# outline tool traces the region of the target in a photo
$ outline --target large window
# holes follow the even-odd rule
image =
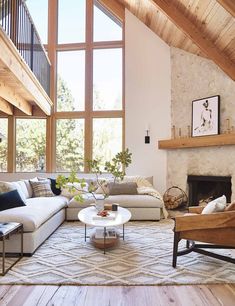
[[[30,13],[41,40],[43,44],[47,44],[48,37],[48,0],[27,0],[26,3]]]
[[[100,5],[96,1],[96,5],[94,7],[94,29],[93,33],[94,37],[94,41],[113,41],[122,40],[122,31],[121,24],[119,21]]]
[[[98,159],[102,162],[103,161],[107,161],[113,159],[114,155],[122,150],[122,119],[118,118],[99,118],[93,120],[93,158]]]
[[[122,49],[101,49],[97,50],[94,50],[93,73],[93,106],[94,110],[118,110],[122,109]]]
[[[0,118],[0,172],[6,172],[7,170],[7,138],[8,124],[8,120],[4,118]]]
[[[57,77],[57,111],[83,111],[85,103],[85,51],[67,51],[65,52],[58,52]]]
[[[23,172],[34,172],[32,171],[44,172],[46,169],[46,119],[16,119],[16,171]]]
[[[86,159],[97,158],[106,161],[110,160],[117,152],[122,150],[123,140],[124,103],[123,98],[123,50],[124,44],[122,23],[124,13],[114,7],[109,8],[109,1],[87,0],[26,0],[26,4],[42,41],[45,45],[51,64],[50,94],[54,104],[51,117],[43,116],[35,105],[32,112],[38,117],[27,117],[19,112],[9,122],[10,129],[7,138],[7,119],[0,118],[0,139],[3,134],[0,144],[0,171],[35,172],[50,172],[89,171]],[[6,156],[8,148],[12,158],[8,164]],[[10,140],[8,145],[6,139]]]
[[[59,0],[59,4],[58,25],[59,23],[58,32],[58,43],[70,43],[85,42],[85,31],[86,9],[86,0]]]
[[[56,171],[69,171],[73,169],[80,171],[87,171],[85,160],[91,157],[110,161],[117,152],[122,150],[123,143],[122,138],[124,114],[123,105],[123,55],[122,26],[121,22],[95,0],[92,7],[92,0],[71,0],[69,4],[67,0],[59,0],[58,31],[58,42],[56,46],[57,58],[57,79],[56,132]]]
[[[84,171],[84,119],[58,119],[56,126],[56,165],[57,171],[69,171],[73,170],[78,171]]]

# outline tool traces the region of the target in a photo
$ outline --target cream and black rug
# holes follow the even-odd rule
[[[189,284],[222,283],[231,282],[235,283],[235,265],[194,253],[189,254],[178,258],[178,264],[177,269],[172,268],[172,252],[173,234],[172,230],[173,224],[171,220],[165,220],[158,222],[131,222],[126,225],[125,237],[125,241],[121,240],[119,246],[109,251],[104,255],[102,250],[96,249],[88,242],[84,242],[84,226],[78,222],[68,222],[63,224],[37,251],[33,257],[25,257],[5,276],[0,278],[0,284],[71,284],[94,285],[138,285]],[[230,250],[226,250],[223,254],[229,254]]]

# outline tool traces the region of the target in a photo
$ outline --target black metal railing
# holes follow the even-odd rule
[[[0,0],[0,24],[5,32],[10,38],[15,45],[19,52],[47,93],[49,96],[50,84],[50,63],[47,56],[44,48],[29,12],[24,0]]]

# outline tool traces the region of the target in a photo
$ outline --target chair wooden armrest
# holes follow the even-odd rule
[[[175,217],[175,232],[189,231],[194,230],[208,229],[229,228],[235,228],[235,211],[231,211],[229,212],[222,212],[218,213],[208,214],[200,215],[202,214],[195,215],[191,215],[179,216]]]
[[[193,207],[188,207],[189,213],[194,213],[201,214],[201,213],[205,206],[191,206]]]

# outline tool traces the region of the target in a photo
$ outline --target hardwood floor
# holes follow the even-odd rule
[[[4,285],[0,286],[0,306],[6,305],[9,306],[44,306],[48,305],[63,306],[125,306],[165,306],[169,305],[176,306],[215,306],[219,305],[230,306],[235,306],[235,284],[227,284],[223,285],[218,285],[179,286],[103,286],[43,286],[39,285],[35,286],[25,286],[13,285],[15,286]]]

